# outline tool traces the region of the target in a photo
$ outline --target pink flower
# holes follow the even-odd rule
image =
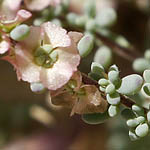
[[[62,88],[52,92],[50,92],[51,97],[51,101],[54,105],[58,105],[68,107],[72,109],[71,114],[72,115],[75,113],[79,114],[94,113],[98,113],[98,112],[102,113],[106,111],[107,109],[108,104],[106,100],[103,99],[99,90],[93,85],[86,85],[82,83],[82,77],[80,72],[75,72],[70,81],[63,87]]]
[[[44,1],[40,0],[24,0],[26,7],[30,10],[34,11],[38,11],[42,10],[50,5],[55,6],[59,5],[61,1],[62,0],[42,0]]]
[[[16,44],[15,49],[12,53],[13,53],[13,58],[12,55],[4,58],[14,65],[15,69],[16,67],[18,79],[21,79],[30,83],[36,82],[40,82],[46,87],[50,90],[55,90],[62,87],[62,86],[68,82],[75,71],[77,71],[77,66],[79,65],[80,59],[77,48],[77,43],[80,39],[82,36],[82,34],[77,32],[69,32],[67,35],[67,31],[49,22],[46,23],[45,23],[40,27],[31,27],[30,30],[30,35],[23,41]]]

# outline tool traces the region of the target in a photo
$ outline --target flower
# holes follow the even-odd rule
[[[34,11],[38,11],[42,10],[50,5],[52,6],[56,6],[60,4],[61,0],[43,0],[45,1],[37,0],[24,0],[26,6],[29,10]]]
[[[7,56],[3,58],[13,64],[17,72],[17,75],[19,80],[21,79],[30,83],[37,82],[41,82],[44,86],[50,90],[55,90],[62,87],[62,86],[68,82],[75,71],[77,71],[77,66],[79,65],[80,59],[77,48],[77,43],[80,39],[82,36],[82,34],[77,32],[69,32],[67,35],[67,31],[56,25],[51,23],[52,22],[49,22],[45,23],[39,27],[30,27],[30,33],[28,37],[24,40],[16,44],[15,49],[11,52],[12,54],[8,56]]]
[[[103,99],[99,90],[93,85],[86,85],[82,83],[82,79],[81,74],[78,70],[77,72],[75,72],[71,79],[65,86],[58,90],[53,92],[50,92],[51,97],[51,101],[54,105],[58,105],[68,107],[72,109],[71,115],[73,115],[75,113],[79,114],[96,113],[100,112],[101,113],[105,112],[107,109],[107,105],[108,107],[107,101]]]

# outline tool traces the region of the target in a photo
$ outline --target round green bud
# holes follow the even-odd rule
[[[101,78],[98,82],[99,85],[102,86],[107,86],[109,83],[109,81],[103,78]]]
[[[150,64],[149,60],[143,58],[140,58],[136,59],[133,63],[133,69],[137,72],[141,73],[145,70],[150,68]]]
[[[100,74],[103,72],[105,72],[103,66],[100,64],[96,62],[92,62],[91,69],[92,74],[93,73]]]
[[[85,35],[79,42],[77,48],[78,46],[78,50],[81,57],[86,57],[88,55],[90,55],[88,54],[92,51],[94,44],[94,42],[92,37],[88,35],[88,36]]]
[[[147,123],[143,123],[145,124],[141,124],[136,127],[135,132],[137,136],[142,137],[146,136],[147,135],[149,131],[149,127]]]
[[[121,115],[124,119],[128,120],[129,119],[134,119],[136,116],[132,110],[130,109],[125,109],[121,112]]]
[[[85,123],[90,124],[97,124],[104,123],[108,118],[109,120],[109,116],[107,111],[103,113],[98,113],[88,114],[84,114],[82,115],[82,119]]]
[[[129,48],[130,45],[128,41],[122,36],[118,36],[115,41],[117,42],[115,43],[117,43],[121,46],[127,48]]]
[[[75,22],[77,17],[79,17],[74,13],[69,13],[67,16],[67,20],[70,24],[75,25],[77,23]]]
[[[105,88],[101,86],[99,88],[100,91],[105,92]]]
[[[150,70],[145,70],[143,74],[143,79],[144,77],[145,82],[150,83]]]
[[[39,26],[47,20],[44,18],[36,18],[35,20],[34,18],[33,25],[38,26]]]
[[[96,5],[94,4],[96,4],[95,0],[90,1],[92,0],[87,0],[84,4],[84,10],[85,14],[89,15],[88,16],[93,18],[94,16],[95,18],[96,12]]]
[[[96,16],[96,21],[98,26],[103,27],[107,27],[111,26],[115,23],[117,19],[117,15],[115,10],[114,9],[109,7],[109,8],[100,9],[97,15]]]
[[[31,83],[30,86],[32,92],[39,93],[43,93],[45,90],[45,88],[43,84],[39,82],[33,82],[35,83]]]
[[[116,85],[120,82],[119,73],[118,71],[109,71],[108,76],[109,81],[115,85]]]
[[[145,51],[144,55],[145,59],[150,60],[150,49],[149,49]]]
[[[148,98],[150,98],[150,83],[145,83],[143,86],[141,91],[143,95],[144,96]]]
[[[109,84],[106,88],[106,93],[111,95],[111,94],[115,93],[116,90],[114,85],[113,84]]]
[[[133,75],[129,75],[123,78],[122,81],[120,88],[117,90],[120,94],[127,95],[133,95],[138,92],[139,92],[143,84],[143,79],[140,75],[136,74],[131,74]]]
[[[108,113],[110,117],[114,117],[118,114],[119,110],[119,107],[118,106],[110,105],[109,110],[108,108]]]
[[[75,24],[80,27],[84,27],[86,23],[88,18],[86,17],[88,16],[85,16],[81,15],[83,16],[78,16],[75,21]]]
[[[113,57],[112,59],[112,51],[110,50],[111,49],[105,46],[101,46],[96,52],[94,56],[94,62],[96,62],[100,64],[106,69],[111,65],[112,61]]]
[[[139,139],[139,137],[134,133],[136,132],[130,131],[129,132],[129,136],[131,140],[131,141],[135,141]]]
[[[110,95],[111,94],[108,94],[106,96],[106,98],[109,104],[114,105],[118,105],[120,102],[120,95],[116,92]]]
[[[56,25],[61,27],[62,25],[61,21],[58,19],[54,19],[51,21],[53,24],[57,24]]]
[[[138,119],[136,120],[140,123],[138,124],[144,123],[146,119],[144,118],[146,117],[140,116],[136,118]]]
[[[132,119],[127,120],[127,122],[126,122],[128,127],[134,128],[135,127],[140,123],[138,122],[137,118]]]
[[[138,115],[142,115],[143,117],[144,113],[144,109],[141,107],[135,104],[133,105],[132,106],[132,110]]]
[[[86,23],[86,26],[85,27],[87,31],[95,31],[96,27],[96,23],[94,19],[88,19]]]
[[[30,32],[30,27],[29,26],[25,24],[20,24],[22,25],[19,25],[13,29],[10,33],[10,36],[13,40],[18,41],[24,40],[29,34]]]

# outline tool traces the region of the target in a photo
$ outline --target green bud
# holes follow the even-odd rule
[[[147,123],[142,124],[138,125],[136,129],[135,130],[136,135],[140,137],[143,137],[147,135],[149,131],[149,127]]]
[[[143,84],[143,78],[139,75],[135,74],[131,74],[133,75],[129,75],[123,78],[122,81],[120,88],[117,90],[120,94],[127,95],[133,95],[138,92],[139,92]]]
[[[95,17],[96,13],[96,4],[95,6],[96,2],[95,0],[90,1],[92,0],[87,0],[84,4],[84,10],[85,14],[86,14],[90,17]]]
[[[75,21],[75,24],[80,27],[84,27],[87,21],[87,16],[85,16],[81,15],[83,16],[78,16]]]
[[[109,95],[111,94],[107,94],[106,97],[107,100],[109,104],[114,105],[118,105],[120,102],[120,95],[119,94],[115,92],[116,93]]]
[[[85,123],[90,124],[97,124],[104,123],[108,118],[109,120],[109,116],[107,111],[103,113],[98,113],[88,114],[84,114],[82,115],[82,119]]]
[[[108,108],[108,113],[110,117],[114,117],[118,114],[119,110],[119,107],[118,106],[110,105],[109,110]]]
[[[19,25],[13,29],[10,33],[10,36],[13,40],[18,41],[24,40],[29,34],[30,32],[30,27],[29,26],[25,24],[20,24],[22,25]]]
[[[144,55],[145,59],[150,60],[150,49],[149,49],[145,51]]]
[[[136,120],[140,123],[138,124],[144,123],[146,119],[144,118],[146,117],[140,116],[136,118],[138,119]]]
[[[58,19],[53,19],[51,22],[55,24],[56,24],[56,25],[61,27],[62,25],[61,21]]]
[[[145,70],[143,74],[143,79],[144,77],[145,82],[150,83],[150,70]]]
[[[107,86],[109,83],[109,81],[104,78],[101,78],[98,82],[99,85],[102,86]]]
[[[127,120],[127,122],[126,122],[128,127],[134,128],[135,127],[140,123],[138,122],[137,118],[132,119]]]
[[[104,72],[104,69],[102,65],[98,63],[94,62],[92,62],[91,68],[91,72],[98,74],[102,74],[100,73]]]
[[[140,73],[144,71],[145,70],[150,68],[150,64],[149,60],[143,58],[140,58],[136,59],[133,63],[133,69],[138,72]]]
[[[122,36],[118,36],[115,41],[117,42],[115,43],[117,43],[121,46],[127,48],[129,48],[130,45],[128,41]]]
[[[96,16],[96,21],[98,26],[103,27],[107,27],[111,26],[115,23],[117,19],[117,15],[115,10],[114,9],[109,7],[109,8],[100,9],[97,15]]]
[[[44,18],[36,18],[35,20],[34,18],[33,25],[38,26],[39,26],[47,20]]]
[[[124,109],[121,113],[122,117],[127,120],[130,119],[132,119],[136,117],[136,116],[132,110],[130,109]]]
[[[105,92],[105,88],[101,86],[99,88],[100,91]]]
[[[88,19],[85,27],[87,31],[95,31],[96,27],[96,23],[94,19]]]
[[[106,93],[109,94],[113,94],[116,90],[114,85],[113,84],[109,84],[106,88]]]
[[[109,81],[115,85],[119,84],[120,80],[119,76],[119,72],[117,71],[109,71],[108,76]]]
[[[132,106],[132,110],[138,115],[142,115],[143,117],[144,113],[144,109],[141,107],[135,104],[133,105]]]
[[[141,91],[142,91],[143,96],[147,97],[148,99],[150,95],[150,83],[145,83],[143,86]]]
[[[129,136],[131,140],[131,141],[135,141],[139,139],[139,138],[133,131],[129,131]]]
[[[100,64],[106,69],[109,67],[112,62],[112,53],[110,49],[111,48],[109,48],[105,46],[101,46],[96,52],[94,58],[94,62],[96,62]]]
[[[67,16],[67,20],[70,24],[75,25],[76,23],[76,19],[78,16],[74,13],[69,13]]]
[[[87,36],[85,35],[79,42],[77,48],[78,46],[79,53],[81,57],[86,57],[88,55],[90,55],[88,54],[92,51],[94,44],[93,38],[91,36]]]
[[[39,93],[43,93],[45,90],[45,88],[42,83],[38,82],[35,82],[30,84],[30,89],[31,87],[32,92]]]

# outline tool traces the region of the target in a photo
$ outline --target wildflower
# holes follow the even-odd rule
[[[82,36],[82,34],[77,32],[69,32],[67,35],[67,31],[49,22],[46,22],[48,23],[44,23],[41,27],[30,27],[30,33],[28,37],[24,40],[20,42],[17,43],[14,50],[12,50],[12,54],[11,56],[7,56],[3,59],[10,61],[9,62],[13,64],[17,72],[17,75],[19,80],[21,79],[30,83],[37,82],[41,82],[44,86],[50,90],[55,90],[62,87],[62,86],[68,82],[75,71],[77,71],[77,65],[78,67],[80,61],[80,57],[77,50],[77,42],[79,41]]]

